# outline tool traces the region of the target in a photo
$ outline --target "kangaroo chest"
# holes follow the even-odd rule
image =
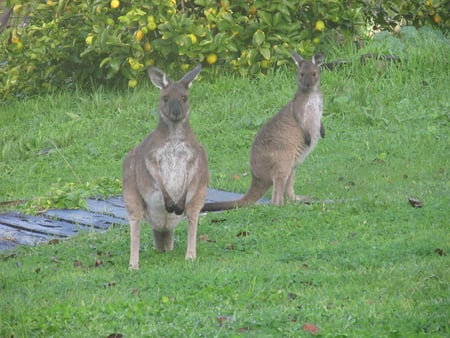
[[[162,179],[167,191],[175,199],[182,194],[186,183],[193,169],[194,152],[190,144],[183,141],[175,140],[169,140],[158,149],[155,154],[157,162],[159,165]]]
[[[322,98],[320,93],[312,93],[299,102],[296,102],[295,107],[295,116],[298,124],[303,133],[307,133],[310,138],[310,143],[309,147],[305,146],[303,137],[300,141],[299,147],[296,158],[296,163],[299,164],[315,147],[320,137],[320,130],[322,115]]]

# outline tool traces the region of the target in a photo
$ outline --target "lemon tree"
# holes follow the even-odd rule
[[[111,86],[135,88],[145,75],[145,68],[154,65],[182,73],[191,65],[200,62],[207,68],[217,66],[228,71],[254,76],[271,68],[290,63],[290,50],[309,56],[319,49],[337,33],[352,38],[366,33],[369,26],[384,30],[400,31],[403,24],[423,25],[428,24],[441,29],[448,34],[449,28],[449,9],[442,0],[411,1],[391,0],[380,2],[375,0],[356,0],[350,4],[340,1],[318,0],[264,0],[230,1],[197,0],[193,1],[169,0],[165,1],[153,0],[122,1],[118,0],[54,1],[37,1],[7,0],[6,7],[12,8],[16,17],[25,18],[26,24],[12,23],[0,35],[0,93],[2,98],[13,98],[65,87],[87,87],[100,84]]]

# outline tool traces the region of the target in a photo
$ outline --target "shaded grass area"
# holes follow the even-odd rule
[[[449,137],[450,107],[448,91],[450,44],[436,33],[423,30],[414,34],[408,31],[398,39],[388,36],[370,42],[361,50],[334,48],[326,52],[330,59],[344,58],[353,62],[343,68],[322,72],[322,87],[324,92],[326,137],[298,170],[295,189],[298,194],[309,194],[335,203],[320,203],[309,206],[290,204],[283,207],[261,206],[203,216],[200,220],[197,262],[185,262],[186,233],[184,221],[177,229],[175,251],[167,254],[157,254],[152,247],[150,228],[143,227],[140,271],[128,272],[128,228],[119,226],[104,233],[92,233],[35,247],[24,247],[0,254],[0,336],[106,336],[115,333],[130,337],[139,336],[278,337],[311,336],[303,327],[308,322],[319,328],[321,336],[402,337],[445,337],[450,334],[449,203]],[[120,193],[119,179],[123,157],[156,123],[156,89],[150,86],[131,93],[66,93],[4,106],[0,115],[1,171],[0,200],[51,195],[68,184],[90,193],[93,185],[106,185],[111,193]],[[294,68],[272,73],[261,79],[234,78],[224,74],[213,80],[207,75],[193,85],[191,122],[198,137],[208,150],[212,187],[244,193],[249,185],[248,153],[253,137],[260,126],[293,96],[295,88]],[[403,61],[395,63],[372,60],[363,65],[359,61],[361,54],[373,52],[394,53]],[[423,208],[412,208],[407,198],[415,198],[423,202]]]

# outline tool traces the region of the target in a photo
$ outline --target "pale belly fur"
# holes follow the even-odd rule
[[[309,131],[311,139],[310,145],[301,155],[296,162],[297,165],[303,162],[310,152],[314,149],[317,144],[320,137],[320,128],[322,116],[322,98],[320,94],[316,94],[310,96],[307,102],[306,101],[303,108],[305,113],[301,117],[301,124],[304,128],[304,129]]]
[[[167,143],[157,151],[155,155],[159,164],[163,183],[167,191],[176,203],[181,197],[185,188],[187,177],[190,175],[188,167],[188,162],[193,158],[193,151],[184,143]],[[165,229],[173,229],[183,216],[172,213],[167,213],[165,209],[162,193],[157,189],[145,197],[149,215],[153,228],[162,230]],[[188,195],[188,199],[191,197]]]

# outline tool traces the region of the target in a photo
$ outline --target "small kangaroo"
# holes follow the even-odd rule
[[[150,79],[155,86],[161,90],[158,108],[159,120],[157,127],[137,146],[128,153],[123,164],[123,195],[130,224],[130,269],[139,269],[140,223],[144,219],[149,222],[152,228],[154,245],[159,252],[172,251],[174,243],[174,230],[184,214],[188,222],[186,259],[196,259],[196,241],[198,217],[206,196],[209,176],[206,151],[196,138],[189,122],[190,107],[188,98],[189,94],[189,88],[200,72],[202,65],[198,65],[177,82],[172,82],[163,71],[155,67],[149,68],[148,73]]]
[[[298,68],[298,75],[297,80],[298,88],[294,98],[263,126],[256,136],[251,149],[250,162],[252,179],[250,188],[244,196],[237,200],[209,203],[205,204],[201,211],[211,211],[226,210],[244,206],[254,203],[262,197],[273,184],[273,189],[271,201],[273,205],[283,205],[286,198],[293,201],[310,202],[311,198],[307,196],[296,196],[293,187],[296,170],[306,157],[315,147],[320,137],[324,138],[325,130],[322,121],[322,107],[323,101],[320,86],[320,66],[324,59],[324,55],[320,53],[315,54],[311,61],[304,60],[301,56],[292,51],[292,57]]]

